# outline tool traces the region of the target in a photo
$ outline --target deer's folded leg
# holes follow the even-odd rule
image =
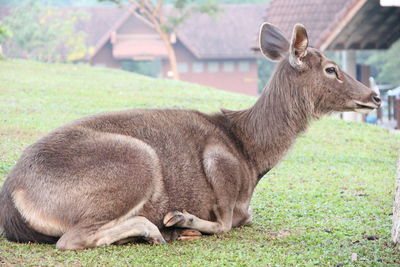
[[[206,176],[209,183],[214,192],[214,198],[216,202],[213,209],[209,212],[214,214],[216,221],[211,221],[200,218],[195,215],[185,211],[172,211],[166,214],[163,221],[166,227],[177,227],[193,229],[197,230],[203,233],[213,234],[218,233],[225,233],[231,229],[234,216],[235,205],[242,200],[239,192],[243,191],[243,184],[239,181],[244,174],[238,159],[223,146],[218,144],[210,140],[204,151],[203,156],[203,165]]]
[[[202,235],[198,230],[191,229],[187,229],[175,227],[163,227],[161,231],[161,233],[163,237],[167,242],[180,241],[192,241],[200,239]]]
[[[227,224],[222,221],[213,222],[201,219],[196,216],[185,211],[184,212],[174,211],[166,214],[164,218],[164,225],[167,227],[176,227],[187,228],[197,230],[203,233],[214,234],[221,233],[225,233],[231,229],[231,225]]]
[[[183,230],[180,234],[177,239],[179,241],[192,241],[200,239],[202,234],[198,231],[193,229],[183,229]]]
[[[120,242],[124,243],[134,237],[139,237],[153,244],[165,244],[166,242],[159,231],[157,227],[146,218],[141,216],[136,216],[120,221],[112,221],[100,227],[95,224],[91,225],[86,225],[84,224],[75,226],[65,233],[59,240],[56,245],[57,249],[64,250],[76,250],[96,247]]]

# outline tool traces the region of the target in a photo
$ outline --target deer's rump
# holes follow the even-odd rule
[[[228,138],[221,129],[216,127],[206,115],[192,111],[162,110],[134,111],[129,111],[97,115],[73,122],[54,131],[26,149],[7,179],[0,196],[0,224],[7,238],[16,241],[53,242],[74,225],[89,221],[101,224],[125,215],[139,215],[147,218],[162,229],[162,217],[170,210],[187,210],[202,217],[211,219],[214,196],[204,174],[202,159],[202,150],[210,135],[223,141]]]

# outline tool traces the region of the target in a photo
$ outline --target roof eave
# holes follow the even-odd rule
[[[148,22],[148,21],[138,14],[136,12],[126,11],[126,13],[118,20],[117,21],[110,30],[106,32],[98,42],[95,47],[92,56],[93,57],[103,48],[110,39],[113,32],[115,32],[130,18],[132,14],[133,15],[144,22],[144,23],[153,28],[155,27]]]
[[[336,24],[327,29],[321,34],[323,36],[316,42],[315,46],[319,48],[319,49],[323,51],[328,49],[331,44],[340,33],[346,26],[349,22],[357,13],[367,2],[367,0],[353,0],[352,6],[345,15],[344,18],[340,19]]]

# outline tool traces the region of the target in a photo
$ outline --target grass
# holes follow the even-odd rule
[[[235,229],[227,234],[204,237],[200,240],[189,243],[175,242],[166,246],[152,246],[144,244],[133,244],[121,246],[111,246],[76,252],[59,252],[51,245],[10,243],[0,236],[0,264],[22,266],[57,265],[80,266],[137,265],[141,266],[184,265],[196,266],[237,265],[241,266],[288,265],[400,265],[400,254],[391,243],[390,238],[392,205],[395,183],[397,152],[400,146],[400,137],[396,134],[371,125],[347,122],[331,118],[326,118],[312,124],[311,128],[299,138],[292,150],[282,163],[268,174],[257,187],[252,203],[255,218],[252,226]],[[99,112],[132,108],[161,108],[165,107],[198,109],[205,112],[215,111],[222,107],[237,109],[248,107],[255,102],[254,98],[220,91],[187,83],[152,79],[126,72],[78,65],[47,64],[18,60],[0,61],[0,184],[4,179],[23,149],[50,130],[76,118]]]

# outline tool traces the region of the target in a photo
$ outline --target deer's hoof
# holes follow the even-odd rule
[[[167,244],[167,243],[163,237],[161,235],[160,237],[156,237],[150,238],[151,237],[144,238],[146,241],[153,245],[163,245]]]
[[[175,225],[179,226],[180,223],[184,222],[185,218],[185,217],[182,212],[176,211],[172,211],[174,212],[168,212],[165,216],[163,220],[163,222],[166,227],[170,227]]]
[[[177,240],[180,241],[192,241],[200,239],[202,234],[199,231],[191,229],[186,229],[178,236]]]

